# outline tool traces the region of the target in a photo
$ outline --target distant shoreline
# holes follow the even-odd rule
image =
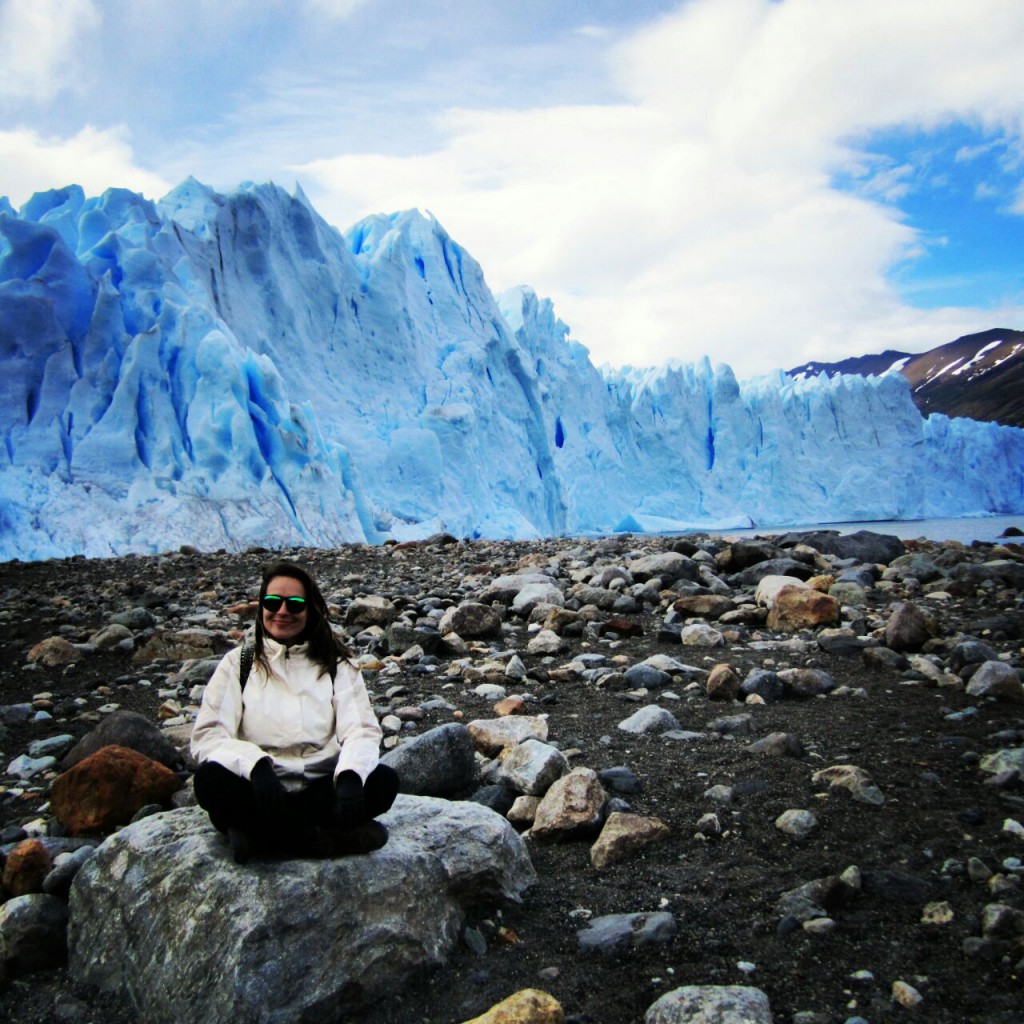
[[[1008,527],[1013,526],[1024,529],[1024,515],[996,515],[965,517],[931,518],[914,520],[861,521],[791,525],[771,525],[743,530],[721,531],[730,535],[777,534],[789,532],[812,530],[836,530],[843,535],[862,530],[893,535],[905,540],[923,537],[936,542],[953,540],[968,544],[974,541],[989,543],[997,542]]]
[[[726,538],[771,537],[795,532],[834,531],[844,535],[862,530],[896,536],[902,540],[925,539],[935,542],[954,541],[969,545],[975,542],[990,544],[999,542],[1007,528],[1013,526],[1024,529],[1024,515],[999,515],[993,516],[934,518],[913,520],[860,521],[771,525],[727,529],[710,527],[679,531],[632,533],[638,537],[658,537],[708,535]],[[43,559],[16,559],[0,561],[0,568],[5,564],[25,564],[69,560],[105,561],[136,558],[154,558],[182,552],[171,549],[161,552],[133,552],[116,555],[89,556],[81,554]],[[530,540],[523,538],[491,539],[496,543],[540,543],[567,539],[554,536]],[[350,545],[340,544],[333,547],[286,545],[287,550],[327,551],[343,548]],[[405,542],[386,541],[381,545],[366,544],[371,547],[393,545],[397,543],[427,543],[435,538],[427,537]],[[625,535],[629,530],[621,533],[578,534],[588,539]],[[261,545],[252,545],[245,549],[227,551],[228,555],[263,550]],[[194,554],[211,554],[216,552],[194,549]],[[1019,542],[1020,538],[1007,536],[1006,540]],[[354,542],[356,546],[364,546],[362,542]],[[273,550],[268,544],[264,550]]]

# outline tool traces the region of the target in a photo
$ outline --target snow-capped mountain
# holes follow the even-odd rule
[[[836,363],[811,362],[787,371],[792,377],[803,378],[825,374],[879,374],[894,370],[903,374],[910,383],[915,405],[925,414],[936,412],[953,417],[966,417],[1024,428],[1024,331],[997,328],[962,337],[924,353],[915,355],[888,350],[883,353],[850,358]]]
[[[0,202],[0,558],[170,550],[185,543],[207,548],[420,538],[443,529],[464,536],[505,537],[1024,511],[1024,431],[939,416],[922,419],[901,376],[795,380],[780,373],[739,383],[730,368],[703,363],[602,374],[546,301],[524,287],[495,298],[478,264],[434,220],[413,212],[368,218],[342,234],[322,221],[302,193],[249,184],[223,196],[190,178],[157,204],[121,189],[88,199],[77,186],[37,195],[18,212]]]

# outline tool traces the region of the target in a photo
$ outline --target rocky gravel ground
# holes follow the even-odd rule
[[[883,560],[826,553],[820,537],[780,537],[737,545],[719,537],[633,537],[524,543],[456,542],[284,552],[313,570],[359,653],[379,712],[397,729],[387,746],[443,723],[493,717],[498,687],[525,698],[525,711],[548,715],[549,737],[577,767],[628,769],[622,800],[635,812],[665,822],[669,836],[600,871],[591,865],[589,840],[527,844],[539,879],[522,904],[474,911],[450,963],[359,1016],[363,1024],[458,1024],[522,988],[542,988],[559,1000],[569,1021],[636,1024],[659,996],[685,985],[748,985],[767,993],[776,1023],[819,1024],[926,1020],[933,1024],[1019,1024],[1024,1004],[1024,823],[1022,660],[1024,547],[909,542],[905,556]],[[115,709],[131,709],[183,736],[209,661],[239,641],[267,551],[3,564],[0,570],[0,846],[27,835],[60,832],[47,813],[49,784],[60,765],[28,766],[39,741],[61,734],[81,737]],[[860,588],[840,590],[838,625],[769,626],[750,568],[779,557]],[[71,984],[63,967],[12,977],[0,993],[0,1019],[22,1022],[134,1021],[136,1016]],[[579,933],[603,915],[660,912],[675,919],[674,937],[611,951],[581,949]],[[436,627],[445,610],[490,594],[504,621],[496,637],[440,642]],[[543,574],[561,591],[563,608],[515,606],[489,588],[504,575]],[[676,551],[699,569],[691,579],[633,573],[639,558]],[[672,714],[677,727],[650,733],[627,733],[620,724],[652,704]],[[893,626],[910,603],[927,631],[908,644]],[[352,613],[366,597],[384,598],[392,607],[377,626]],[[1002,664],[990,689],[970,684],[982,663]],[[698,617],[682,598],[725,597]],[[855,784],[833,784],[835,766],[856,766]],[[551,627],[552,650],[537,642],[544,624]],[[774,690],[756,669],[787,681]],[[636,674],[642,662],[665,675]]]

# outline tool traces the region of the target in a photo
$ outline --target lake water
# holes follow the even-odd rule
[[[995,542],[1010,525],[1024,530],[1024,516],[994,516],[993,517],[943,518],[915,520],[834,523],[772,526],[767,525],[748,530],[726,530],[714,532],[729,536],[746,536],[776,534],[799,530],[829,529],[847,534],[863,530],[868,530],[876,533],[894,535],[904,540],[926,538],[934,541],[955,540],[968,545],[974,541]],[[1009,540],[1020,543],[1022,538],[1012,536]]]

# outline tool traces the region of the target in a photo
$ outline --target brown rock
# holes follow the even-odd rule
[[[53,780],[51,788],[51,811],[72,835],[108,831],[118,825],[127,823],[138,810],[148,804],[165,804],[182,785],[176,774],[164,766],[131,749],[117,746],[105,746]]]
[[[542,841],[568,839],[596,833],[601,823],[601,812],[606,799],[606,794],[596,774],[592,769],[581,767],[575,769],[552,784],[538,806],[533,827],[529,830],[531,838]]]
[[[64,638],[59,636],[52,636],[38,643],[29,651],[27,658],[30,663],[40,663],[46,667],[57,667],[81,661],[84,656],[77,648]]]
[[[613,812],[608,818],[597,840],[590,849],[591,866],[599,870],[629,858],[648,844],[663,840],[671,833],[669,827],[658,818],[649,818],[630,813]]]
[[[730,701],[737,698],[741,684],[741,680],[735,669],[729,664],[720,663],[713,666],[709,673],[706,684],[706,692],[709,699],[721,701]]]
[[[844,764],[831,766],[812,774],[812,782],[816,784],[827,784],[830,789],[847,789],[855,800],[877,806],[884,804],[884,798],[867,771],[855,765]]]
[[[377,595],[369,595],[355,598],[348,607],[345,616],[345,625],[355,629],[361,629],[373,626],[387,627],[398,617],[398,610],[390,600]]]
[[[776,757],[787,757],[801,758],[805,755],[805,750],[801,742],[795,735],[783,732],[774,732],[749,745],[746,749],[753,753]]]
[[[541,627],[560,634],[565,627],[579,621],[582,617],[578,611],[562,608],[552,608],[547,611]]]
[[[643,635],[643,629],[641,625],[638,621],[621,617],[615,617],[607,620],[601,624],[600,633],[603,637],[606,633],[613,632],[620,636],[638,637]]]
[[[526,713],[527,709],[527,703],[522,697],[516,696],[510,696],[496,703],[492,709],[495,715],[502,717],[510,715],[522,715]]]
[[[9,854],[4,867],[2,879],[3,887],[11,897],[43,892],[43,881],[52,868],[52,858],[45,845],[39,839],[27,839],[17,844]]]
[[[259,606],[258,601],[249,601],[228,606],[225,610],[228,614],[233,614],[246,619],[255,619]]]
[[[769,629],[780,631],[792,631],[824,625],[834,625],[840,621],[840,604],[827,594],[813,589],[789,586],[784,586],[777,594],[767,617],[766,624]]]
[[[550,995],[542,990],[532,989],[523,989],[494,1006],[485,1013],[464,1024],[564,1024],[565,1018],[561,1005]]]
[[[732,599],[716,594],[702,594],[700,595],[687,595],[680,598],[673,603],[673,610],[677,613],[686,617],[698,617],[714,620],[718,620],[720,616],[735,609],[735,603]]]
[[[501,615],[493,606],[475,602],[466,602],[445,612],[439,625],[439,630],[442,635],[453,632],[464,639],[474,639],[500,636],[502,619]]]
[[[862,652],[862,659],[865,665],[874,669],[883,669],[893,671],[904,671],[909,665],[907,658],[901,653],[886,647],[865,647]]]
[[[177,717],[182,714],[182,707],[178,702],[171,700],[167,700],[162,704],[158,710],[158,716],[161,721]]]
[[[427,716],[423,709],[417,706],[401,706],[391,712],[402,721],[405,722],[409,721],[414,722],[422,721]]]
[[[536,739],[545,742],[548,737],[548,723],[546,717],[538,716],[514,715],[496,719],[478,719],[467,724],[467,729],[475,749],[486,756],[493,757],[500,753],[503,749],[516,746],[527,739]]]
[[[715,555],[715,561],[720,571],[727,573],[737,573],[761,562],[769,560],[775,557],[778,551],[772,546],[767,544],[744,542],[737,542],[729,545]]]
[[[895,605],[885,627],[885,642],[890,649],[898,651],[919,651],[932,635],[927,618],[917,607],[908,602]]]
[[[134,653],[132,660],[134,664],[143,664],[159,659],[183,661],[210,658],[215,654],[211,635],[197,630],[184,630],[173,633],[156,634]]]
[[[520,831],[532,825],[535,819],[537,808],[540,802],[540,797],[523,794],[517,797],[506,816],[509,822]]]

